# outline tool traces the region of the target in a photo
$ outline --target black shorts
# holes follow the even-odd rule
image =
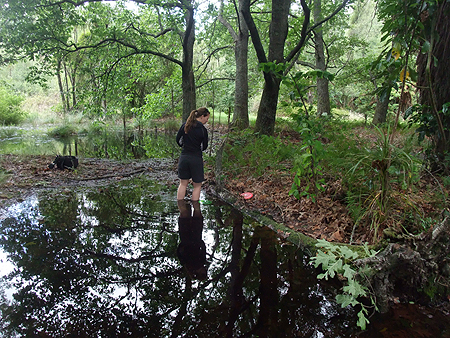
[[[179,159],[178,166],[178,177],[181,179],[188,179],[192,178],[193,183],[202,183],[204,180],[204,173],[203,158],[198,156],[188,155],[182,154]]]

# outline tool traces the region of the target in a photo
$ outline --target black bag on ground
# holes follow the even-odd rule
[[[75,170],[78,166],[78,159],[74,156],[64,156],[58,155],[53,162],[54,163],[49,164],[49,168],[52,169],[56,166],[59,170],[68,169]]]

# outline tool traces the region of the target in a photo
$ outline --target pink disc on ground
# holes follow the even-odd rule
[[[253,197],[253,194],[249,192],[245,192],[240,194],[244,199],[249,199]]]

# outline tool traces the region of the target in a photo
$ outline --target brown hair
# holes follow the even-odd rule
[[[187,134],[192,127],[197,123],[196,119],[202,116],[206,116],[210,114],[210,113],[206,107],[202,107],[192,111],[191,112],[188,118],[187,118],[184,130],[186,134]]]

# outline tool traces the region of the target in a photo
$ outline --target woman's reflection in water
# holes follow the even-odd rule
[[[206,247],[204,242],[202,239],[203,221],[203,217],[201,213],[199,201],[192,201],[178,200],[178,206],[180,214],[178,221],[179,229],[180,242],[177,249],[177,254],[180,261],[187,271],[188,275],[193,279],[203,280],[207,278],[206,257]],[[191,203],[193,208],[193,212],[192,214]]]

